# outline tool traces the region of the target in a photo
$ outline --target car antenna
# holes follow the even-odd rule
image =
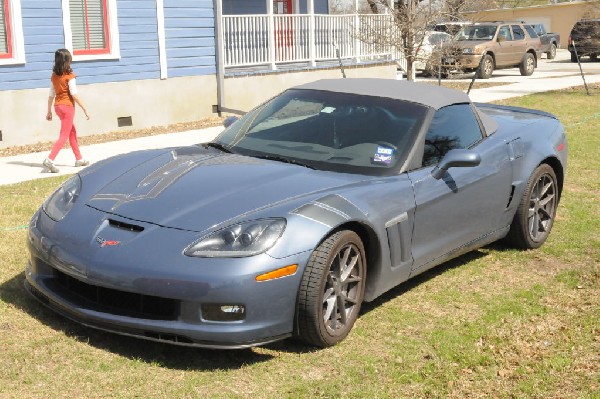
[[[346,78],[346,76],[341,58],[341,54],[339,49],[335,40],[332,43],[335,48],[337,59],[338,57],[339,64],[342,74],[343,78]]]

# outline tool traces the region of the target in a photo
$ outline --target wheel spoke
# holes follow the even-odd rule
[[[554,199],[554,194],[549,194],[551,195],[548,195],[544,198],[540,200],[539,205],[540,203],[540,207],[545,207],[548,203]]]
[[[336,297],[331,297],[324,301],[325,305],[325,310],[323,315],[323,319],[326,324],[328,322],[327,321],[331,319],[332,314],[334,310],[335,302]]]
[[[349,278],[344,281],[344,284],[348,285],[362,281],[362,278],[358,276],[354,276]]]
[[[350,263],[347,264],[342,268],[340,276],[340,279],[343,283],[347,279],[355,267],[357,263],[359,257],[358,254],[351,258]]]
[[[340,295],[337,297],[337,301],[336,305],[338,312],[340,316],[340,321],[342,324],[346,324],[347,320],[347,310],[345,304],[345,295]]]
[[[548,183],[544,185],[543,183],[544,182],[540,180],[541,187],[540,194],[540,198],[543,198],[551,187],[552,187],[552,182],[548,182]]]

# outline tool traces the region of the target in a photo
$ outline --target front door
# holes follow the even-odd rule
[[[291,14],[293,13],[292,6],[292,0],[273,0],[274,6],[274,14]]]
[[[413,274],[419,273],[450,257],[456,252],[469,245],[494,234],[506,226],[506,211],[511,193],[512,171],[507,145],[493,136],[483,139],[479,125],[469,104],[457,104],[437,111],[425,140],[424,167],[407,173],[414,185],[416,206],[412,242]],[[481,161],[477,167],[451,167],[441,179],[436,179],[430,174],[441,158],[451,149],[469,149],[480,155]]]
[[[278,61],[287,61],[293,50],[293,40],[294,20],[290,17],[284,17],[283,15],[293,14],[292,0],[273,0],[274,10],[274,14],[282,16],[275,18],[275,37],[276,59]]]
[[[495,55],[496,59],[495,63],[497,67],[503,67],[508,65],[512,65],[514,61],[513,38],[511,30],[509,25],[502,25],[499,29],[497,38],[498,42],[498,46]],[[498,40],[502,35],[503,40]]]

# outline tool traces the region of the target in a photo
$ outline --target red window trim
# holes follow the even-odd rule
[[[76,55],[89,55],[110,54],[110,36],[108,18],[108,13],[107,0],[102,0],[103,11],[104,27],[105,43],[105,47],[100,49],[74,49],[73,54]],[[84,16],[85,20],[86,32],[86,43],[90,44],[90,37],[89,28],[87,0],[83,0],[84,4],[85,15]]]
[[[5,25],[6,29],[7,53],[0,53],[0,59],[8,59],[13,58],[12,44],[11,21],[10,17],[9,0],[1,0],[4,5],[4,21],[2,21]]]

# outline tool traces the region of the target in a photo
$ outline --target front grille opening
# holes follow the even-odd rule
[[[193,344],[194,341],[184,336],[173,334],[168,334],[151,332],[145,331],[144,336],[148,338],[160,341],[166,341],[175,343],[186,344]]]
[[[80,306],[96,311],[124,316],[147,319],[160,320],[176,320],[179,313],[179,301],[171,299],[132,293],[93,285],[82,282],[55,269],[55,281],[62,291],[71,294],[69,300],[75,301]]]
[[[135,232],[142,232],[145,228],[141,226],[128,223],[111,219],[109,219],[109,226],[130,231]]]

